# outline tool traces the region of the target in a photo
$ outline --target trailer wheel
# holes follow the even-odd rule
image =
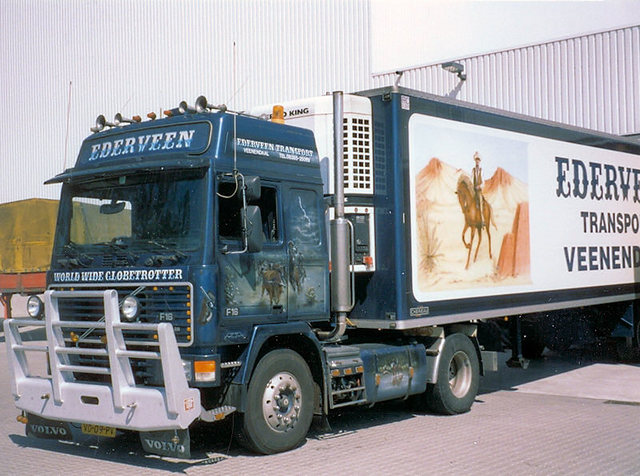
[[[427,406],[434,412],[450,415],[464,413],[470,410],[477,394],[479,383],[479,362],[475,347],[469,338],[465,335],[458,333],[450,335],[446,338],[437,374],[437,383],[428,385],[425,395]]]
[[[246,413],[240,415],[240,423],[236,436],[240,444],[258,453],[271,454],[289,450],[299,445],[305,438],[312,420],[314,396],[312,376],[308,366],[299,354],[287,349],[279,349],[270,352],[264,356],[256,366],[248,388]]]

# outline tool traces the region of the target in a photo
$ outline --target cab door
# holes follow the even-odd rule
[[[287,259],[287,271],[289,279],[288,302],[289,320],[320,320],[325,319],[329,312],[328,287],[328,262],[322,196],[319,191],[311,187],[303,188],[291,187],[286,190],[284,203]]]
[[[260,206],[264,241],[262,251],[251,253],[243,250],[242,237],[242,197],[235,182],[231,181],[220,181],[217,191],[218,243],[217,252],[220,269],[220,317],[223,322],[249,322],[253,323],[286,321],[288,313],[288,288],[287,247],[284,241],[281,223],[282,216],[280,190],[278,184],[263,181],[261,185],[261,197],[248,204]]]

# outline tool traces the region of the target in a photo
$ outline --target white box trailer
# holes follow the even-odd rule
[[[640,144],[624,138],[549,122],[400,88],[385,88],[344,96],[344,163],[346,203],[357,228],[356,216],[371,226],[360,234],[369,241],[372,269],[358,261],[360,293],[350,319],[357,327],[407,329],[473,320],[535,314],[614,303],[633,303],[638,295],[638,274],[640,267]],[[312,129],[316,135],[319,154],[327,163],[325,176],[330,177],[333,168],[331,96],[327,96],[284,103],[285,123]],[[632,308],[622,304],[622,312],[629,337],[633,328]],[[606,316],[607,326],[614,327],[621,316],[616,305],[616,315]],[[332,179],[325,184],[325,193],[332,194]],[[268,107],[254,111],[266,114]]]

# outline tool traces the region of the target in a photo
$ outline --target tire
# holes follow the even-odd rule
[[[475,347],[469,338],[465,335],[458,333],[446,337],[437,373],[437,383],[429,384],[425,393],[425,401],[429,409],[437,413],[448,415],[465,413],[469,411],[477,394],[479,383],[479,361]]]
[[[267,353],[257,364],[248,387],[246,412],[240,415],[240,422],[236,435],[240,444],[257,453],[270,454],[286,451],[296,447],[304,441],[312,421],[314,396],[312,376],[308,366],[299,354],[289,349],[279,349]]]

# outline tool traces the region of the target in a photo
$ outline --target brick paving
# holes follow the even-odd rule
[[[402,402],[384,404],[368,409],[354,409],[333,415],[331,419],[332,431],[326,434],[314,429],[303,446],[287,453],[269,456],[257,456],[250,454],[230,440],[232,419],[220,425],[196,429],[193,436],[192,461],[183,461],[146,455],[142,452],[137,437],[127,435],[93,445],[78,445],[26,438],[23,425],[16,421],[17,411],[14,407],[7,380],[6,354],[3,349],[0,356],[0,474],[18,475],[43,473],[72,475],[98,471],[110,475],[136,475],[182,473],[190,475],[209,474],[299,474],[303,475],[348,474],[353,475],[404,474],[485,475],[506,474],[531,475],[638,475],[640,469],[640,400],[613,403],[607,400],[546,393],[526,393],[527,382],[550,376],[562,380],[562,373],[590,363],[551,359],[533,364],[531,372],[503,368],[483,381],[480,394],[470,413],[450,418],[415,412]],[[629,366],[628,372],[640,371],[638,366]]]

